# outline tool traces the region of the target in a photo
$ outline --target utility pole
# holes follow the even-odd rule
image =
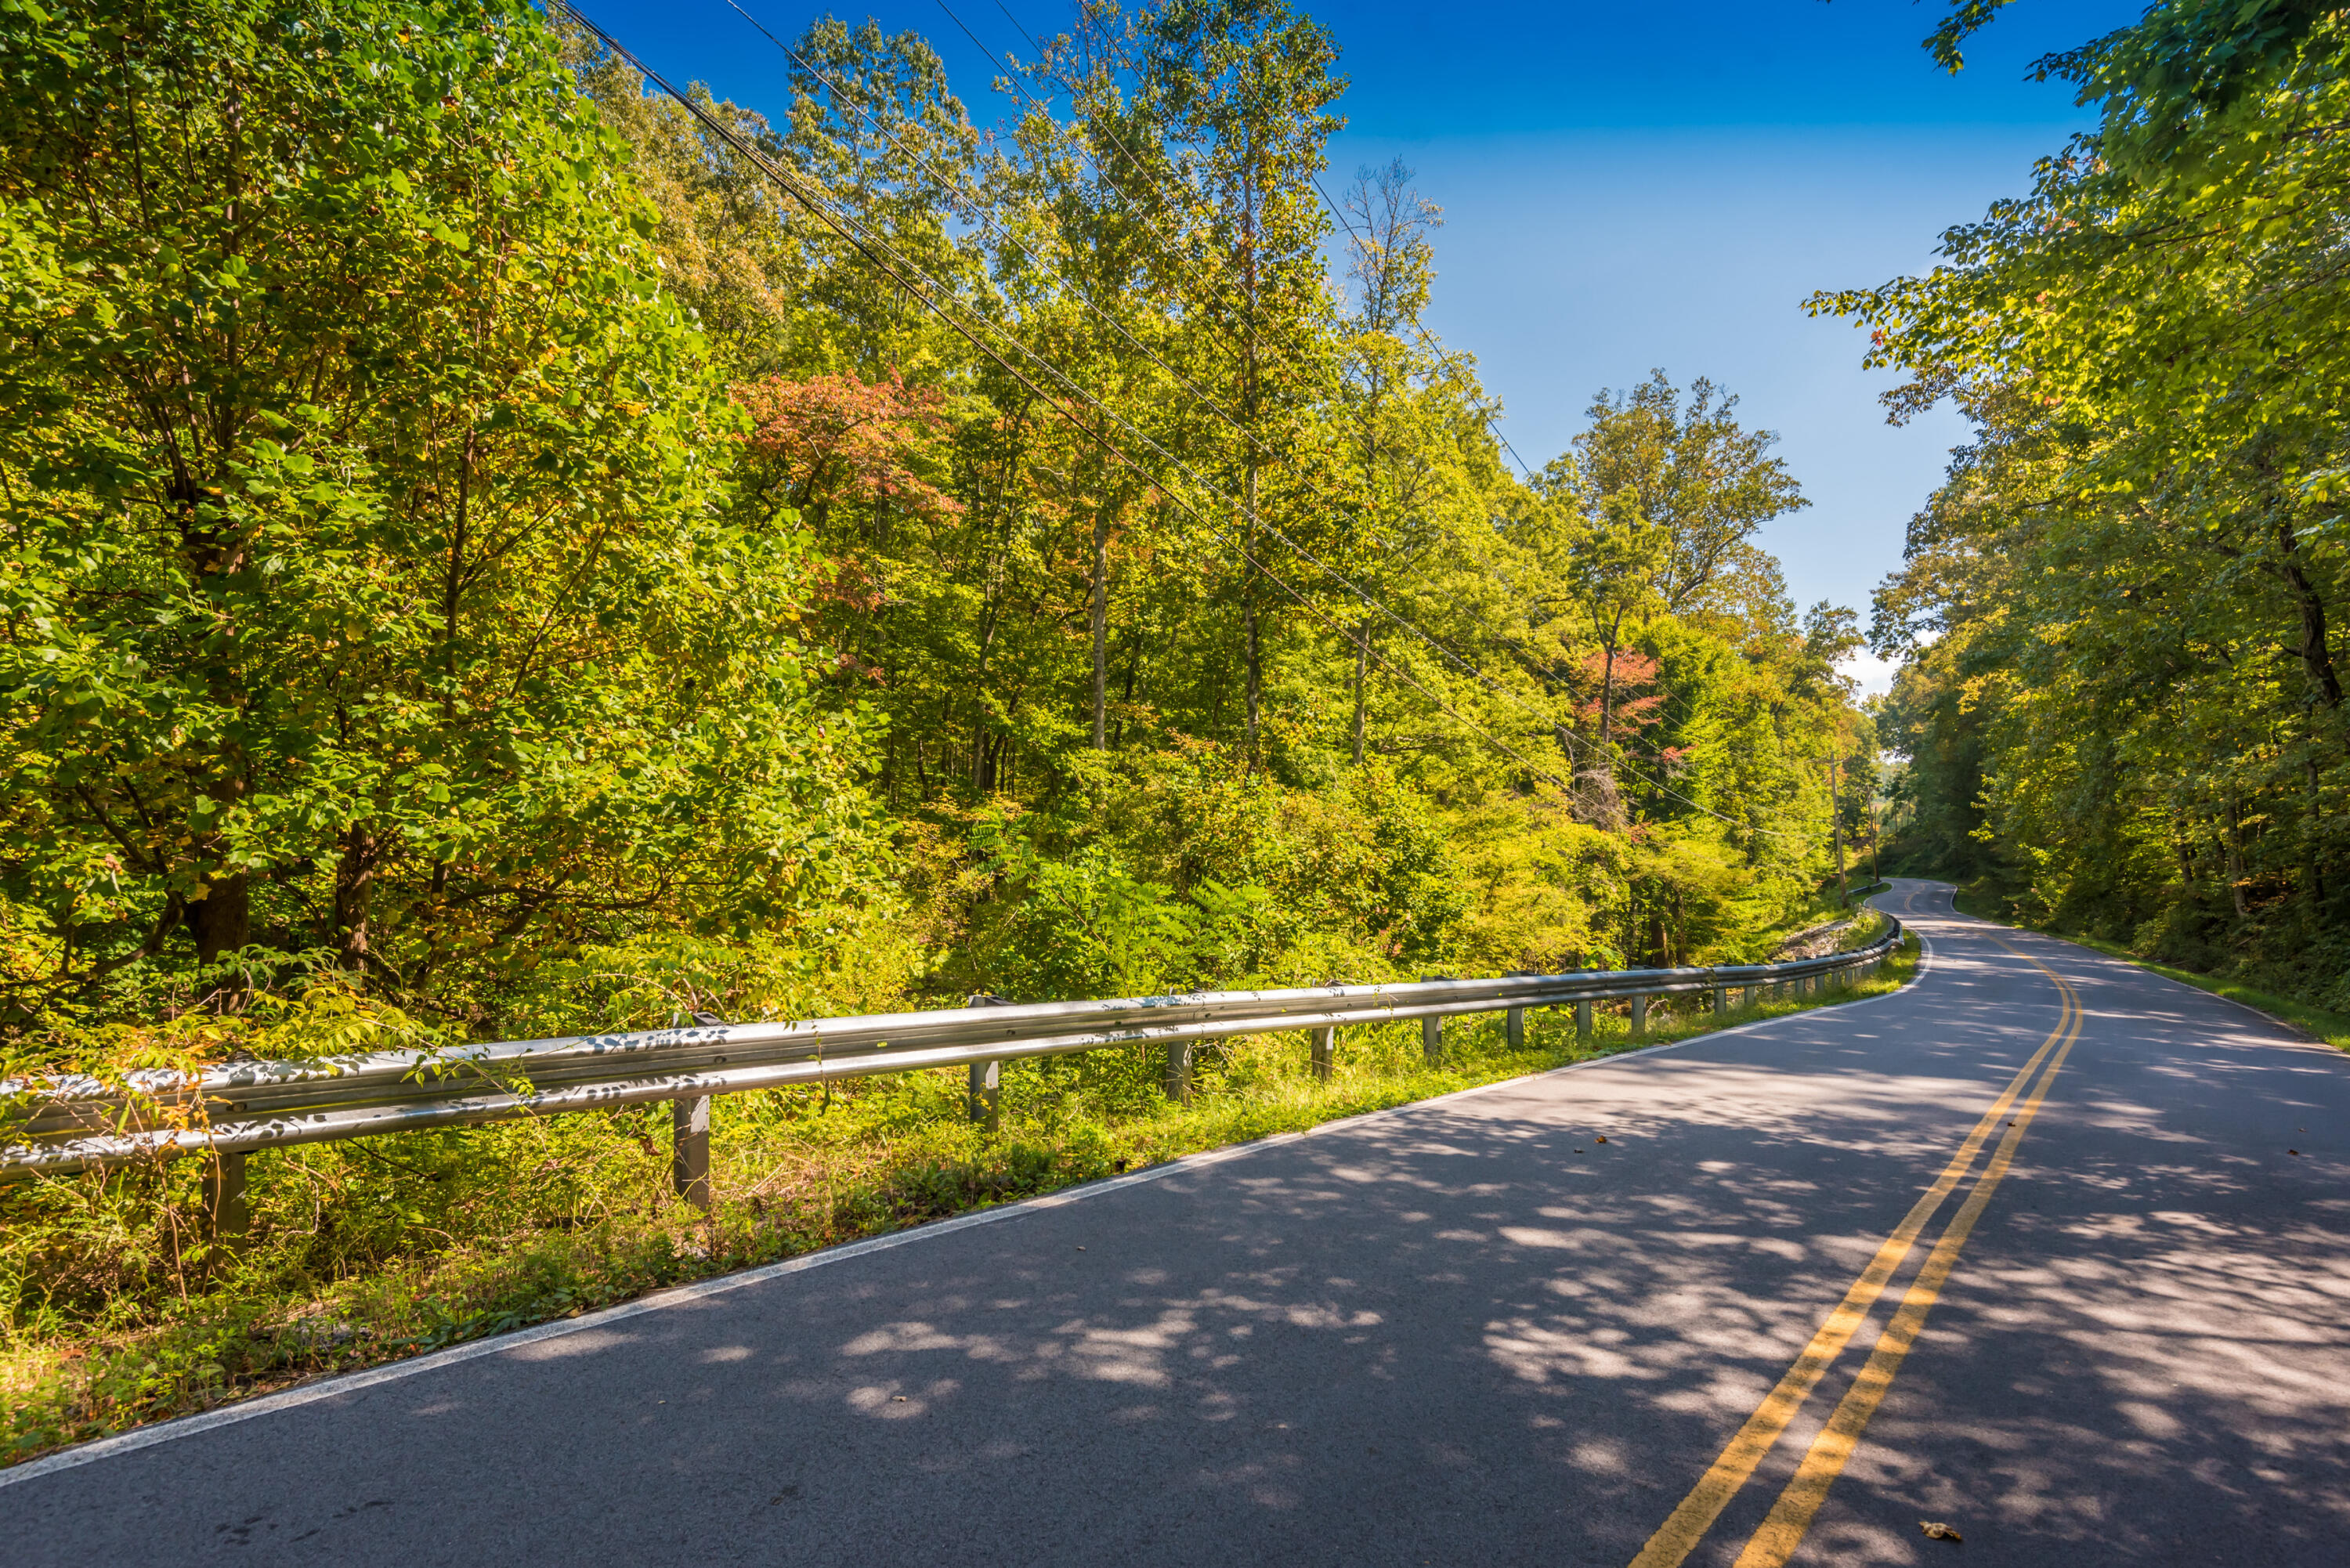
[[[1841,830],[1840,789],[1838,779],[1839,756],[1832,755],[1814,760],[1827,764],[1831,773],[1831,820],[1839,886],[1839,908],[1849,908],[1849,894]]]
[[[1871,852],[1872,856],[1872,884],[1882,883],[1881,864],[1881,819],[1874,790],[1870,803]]]

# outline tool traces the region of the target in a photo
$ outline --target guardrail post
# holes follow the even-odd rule
[[[203,1182],[202,1199],[209,1239],[216,1245],[233,1250],[242,1244],[248,1230],[250,1218],[246,1182],[248,1156],[244,1151],[215,1152]]]
[[[672,1173],[674,1189],[680,1199],[706,1212],[712,1208],[709,1136],[712,1096],[701,1096],[672,1101]]]
[[[970,1063],[968,1069],[967,1106],[970,1120],[993,1135],[1000,1129],[1000,1099],[1002,1062],[997,1060]]]
[[[1440,1014],[1422,1017],[1421,1025],[1424,1059],[1428,1064],[1434,1065],[1441,1062],[1443,1051],[1443,1019]]]
[[[1314,1075],[1318,1082],[1327,1083],[1332,1075],[1336,1029],[1334,1025],[1311,1030],[1311,1064]]]
[[[1636,1041],[1646,1038],[1648,1004],[1649,998],[1644,994],[1633,996],[1630,1000],[1630,1037]]]
[[[1717,1020],[1728,1014],[1731,1010],[1729,999],[1730,987],[1717,983],[1712,989],[1712,1008]]]
[[[1525,1042],[1525,1010],[1520,1006],[1507,1009],[1505,1020],[1505,1035],[1508,1049],[1513,1052],[1523,1051]]]
[[[1594,1027],[1593,1004],[1588,999],[1575,1002],[1575,1009],[1577,1042],[1579,1045],[1588,1046],[1592,1039]]]
[[[1191,1043],[1186,1039],[1169,1042],[1164,1090],[1168,1098],[1188,1105],[1191,1097]]]

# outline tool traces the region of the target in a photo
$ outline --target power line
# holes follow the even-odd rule
[[[1435,704],[1443,712],[1557,786],[1572,788],[1452,708],[1443,699],[1370,649],[1368,644],[1326,616],[1295,587],[1266,566],[1247,545],[1232,539],[1184,498],[1024,375],[906,275],[908,272],[939,287],[947,298],[960,304],[943,286],[882,241],[853,232],[860,227],[802,188],[799,176],[782,169],[648,66],[567,0],[555,0],[561,8],[686,109],[709,130],[742,154],[949,327],[1071,425],[1204,525],[1332,631]],[[1264,524],[1270,533],[1295,554],[1353,592],[1360,600],[1444,656],[1495,696],[1539,720],[1574,751],[1575,743],[1554,717],[1528,707],[1474,666],[1305,549],[1276,525]],[[1081,400],[1123,425],[1211,494],[1217,489],[1125,418],[1101,403],[1055,366],[974,310],[973,318],[1044,369]],[[1741,822],[1708,808],[1627,765],[1625,769],[1685,805],[1733,826],[1781,837],[1791,836]],[[883,258],[884,250],[905,270]]]
[[[1385,666],[1388,662],[1323,614],[1310,600],[1257,558],[1245,544],[1234,540],[1177,492],[1062,404],[947,312],[944,306],[882,256],[872,243],[852,231],[858,227],[804,190],[797,176],[779,167],[650,67],[568,0],[552,0],[562,10],[772,180],[963,338],[1074,427],[1242,555],[1243,558],[1344,639],[1357,642],[1367,657]],[[1468,718],[1402,670],[1395,675],[1421,693],[1448,716],[1561,788],[1570,787]],[[1066,384],[1068,379],[1039,357],[1005,335],[1023,354],[1043,364]],[[1099,408],[1103,405],[1069,382],[1076,394]],[[909,262],[906,270],[932,281]]]
[[[1558,735],[1572,755],[1576,742],[1553,715],[1539,713],[1500,687],[1474,665],[1417,626],[1397,614],[1346,576],[1319,559],[1291,538],[1276,524],[1258,518],[1253,520],[1264,528],[1295,555],[1350,591],[1363,603],[1433,649],[1473,679],[1490,693],[1540,720]],[[1786,835],[1756,824],[1742,822],[1704,805],[1676,791],[1652,776],[1619,762],[1604,759],[1611,774],[1620,767],[1664,794],[1695,810],[1742,830],[1800,841],[1800,836]],[[1335,219],[1351,238],[1357,232],[1338,204],[1332,200],[1317,177],[1309,171],[1308,179]],[[1534,472],[1503,434],[1494,425],[1491,416],[1486,414],[1484,421],[1488,430],[1531,479]],[[994,0],[1018,31],[1042,54],[1042,47],[1011,13],[1004,0]],[[1441,350],[1415,315],[1411,324],[1424,345],[1440,355]],[[985,47],[954,13],[946,0],[936,0],[977,47]],[[1128,157],[1146,180],[1156,180],[1128,151]],[[1112,47],[1130,69],[1135,68],[1131,57],[1113,43]],[[1367,656],[1367,647],[1358,642],[1357,647],[1364,647]],[[1115,131],[1109,131],[1114,141]]]
[[[1399,615],[1344,574],[1322,560],[1300,545],[1277,524],[1253,514],[1252,524],[1263,527],[1295,556],[1346,588],[1366,606],[1431,648],[1484,688],[1488,693],[1535,718],[1545,727],[1556,734],[1572,756],[1579,742],[1559,724],[1555,716],[1533,709],[1503,688],[1472,663],[1410,621]],[[1153,439],[1123,417],[1109,410],[1078,388],[1066,376],[1007,334],[1003,334],[1026,357],[1036,361],[1073,391],[1121,424],[1151,447],[1201,487],[1211,493],[1218,493],[1217,488],[1181,460],[1162,447]],[[1603,759],[1611,775],[1618,770],[1629,773],[1663,794],[1694,810],[1741,829],[1783,838],[1800,838],[1753,824],[1742,822],[1698,803],[1650,775],[1618,760]],[[1263,572],[1325,624],[1338,631],[1343,640],[1353,642],[1370,659],[1378,659],[1361,639],[1337,628],[1311,606],[1293,587],[1265,568],[1243,546],[1242,555],[1257,569]],[[1315,190],[1342,227],[1351,235],[1355,233],[1353,226],[1322,187],[1318,179],[1308,175]],[[1104,129],[1142,177],[1156,185],[1155,176],[1116,136],[1115,131],[1105,125]],[[986,47],[955,12],[946,0],[936,0],[940,6],[972,43],[985,53]],[[1467,721],[1414,680],[1389,667],[1391,672],[1430,699],[1458,721],[1467,725]],[[999,8],[1003,9],[1016,29],[1035,46],[1035,39],[1010,12],[1003,0],[996,0]],[[1050,119],[1050,109],[1039,101],[1024,88],[1018,88],[1022,97],[1033,107]],[[1413,325],[1424,343],[1433,350],[1436,347],[1424,327],[1415,317]],[[1530,475],[1532,472],[1513,448],[1509,448],[1512,455]],[[1129,67],[1133,69],[1133,60],[1119,47],[1117,52]],[[1493,431],[1496,439],[1508,448],[1507,439],[1497,431]],[[1228,504],[1235,504],[1233,498],[1227,494],[1222,497]],[[1196,511],[1179,500],[1195,517],[1199,515]],[[1486,421],[1488,429],[1492,431],[1492,422],[1489,416]],[[1383,666],[1388,665],[1386,660],[1378,659]],[[1099,171],[1099,161],[1093,161]],[[1264,450],[1262,442],[1258,441],[1261,450]],[[1175,254],[1170,246],[1170,254]],[[1520,755],[1521,762],[1527,761]]]
[[[1609,763],[1612,772],[1615,766],[1618,766],[1674,800],[1733,826],[1778,837],[1800,840],[1801,836],[1782,834],[1773,829],[1762,827],[1759,824],[1743,823],[1704,805],[1674,790],[1651,775],[1623,763]],[[1416,627],[1409,628],[1444,653],[1477,679],[1496,695],[1523,708],[1523,704],[1516,704],[1516,700],[1492,685],[1482,674],[1449,649],[1442,646]],[[1357,237],[1358,232],[1341,207],[1331,197],[1317,177],[1308,175],[1315,190],[1336,221],[1351,239]],[[1534,478],[1534,472],[1510,443],[1506,436],[1498,428],[1490,414],[1483,416],[1488,431],[1519,464],[1529,479]],[[1416,315],[1410,318],[1413,328],[1425,346],[1434,352],[1442,352]],[[1564,729],[1556,726],[1554,720],[1554,727],[1558,728],[1559,736],[1572,754],[1575,742]],[[1368,598],[1368,595],[1363,595],[1367,602],[1372,603],[1400,624],[1409,625]],[[1366,246],[1375,245],[1376,242],[1368,234],[1361,234],[1359,237]],[[1669,691],[1664,694],[1669,701],[1675,694]],[[1356,591],[1359,596],[1363,591],[1357,587]]]
[[[975,208],[973,213],[982,227],[1001,243],[1037,261],[1082,306],[1110,326],[1121,337],[1243,437],[1268,453],[1272,450],[1203,389],[1134,336],[1123,323],[1094,303],[1083,289]],[[734,0],[724,0],[727,5],[777,47],[832,90],[837,99],[847,102],[879,133],[935,176],[944,179],[946,174],[926,154],[910,147],[842,88],[837,81],[806,58],[797,49],[779,37]]]
[[[1482,413],[1482,418],[1489,432],[1517,464],[1529,480],[1534,478],[1534,471],[1520,455],[1490,413]],[[1335,219],[1352,240],[1358,232],[1338,202],[1332,198],[1316,175],[1308,175],[1315,191]],[[1425,347],[1442,357],[1442,351],[1416,313],[1409,318],[1414,330]],[[1367,246],[1376,243],[1367,232],[1360,236]]]
[[[1106,122],[1094,119],[1089,122],[1100,127],[1139,175],[1149,185],[1154,195],[1165,197],[1154,174]],[[1016,60],[1005,61],[1012,73],[1004,78],[1028,105],[1052,121],[1051,109],[1029,92],[1021,80],[1022,68]],[[972,45],[993,62],[995,56],[946,0],[935,0],[941,9]],[[1190,262],[1170,239],[1145,223],[1145,227],[1180,271],[1190,272]],[[1100,161],[1089,149],[1084,156],[1106,182],[1111,178]],[[1034,40],[1000,0],[996,1],[1016,29],[1034,45]],[[1207,292],[1212,296],[1224,292],[1224,287],[1211,282]],[[1253,344],[1257,335],[1253,318],[1248,325],[1248,336]],[[1120,50],[1120,56],[1131,68],[1132,61]],[[1238,347],[1227,341],[1227,349]],[[1208,325],[1216,326],[1211,317]]]
[[[1263,527],[1295,556],[1345,587],[1367,606],[1378,611],[1400,628],[1410,632],[1430,645],[1481,682],[1486,685],[1489,691],[1495,691],[1495,694],[1501,694],[1492,686],[1491,681],[1472,665],[1427,634],[1412,623],[1397,615],[1359,586],[1336,568],[1324,562],[1288,535],[1285,531],[1260,517],[1252,517],[1252,523]],[[1147,432],[1136,426],[1123,416],[1111,410],[1087,392],[1055,367],[1013,337],[990,324],[990,330],[1003,337],[1021,352],[1023,356],[1035,361],[1071,391],[1116,421],[1176,468],[1193,483],[1211,493],[1218,493],[1218,487],[1174,453],[1169,452]],[[727,4],[772,42],[775,43],[788,55],[832,88],[837,96],[846,99],[849,96],[843,93],[836,83],[811,66],[794,49],[784,43],[733,0],[726,0]],[[1215,410],[1237,430],[1255,444],[1261,451],[1271,452],[1269,448],[1251,431],[1247,430],[1219,408]],[[920,155],[907,149],[868,114],[867,119],[903,151],[907,151],[909,155],[920,159]],[[1007,7],[1003,5],[1003,0],[996,0],[999,5],[1024,36],[1029,36],[1025,28],[1021,26],[1016,18],[1013,17]],[[1177,374],[1177,379],[1206,401],[1205,395],[1186,379],[1168,367],[1170,374]],[[941,8],[962,27],[961,20],[944,0],[939,0]],[[1555,720],[1548,715],[1536,714],[1547,726],[1555,728]],[[965,26],[964,33],[977,46],[984,49],[984,45]],[[1031,97],[1028,101],[1042,112],[1049,113],[1045,107]],[[1235,504],[1233,497],[1226,493],[1223,498],[1228,504]],[[920,271],[910,262],[906,262],[909,270]],[[1153,360],[1164,368],[1164,362],[1152,356]],[[1136,346],[1146,353],[1150,352],[1138,342]],[[990,228],[1001,237],[1001,230]],[[922,161],[936,172],[935,166],[927,164],[927,160]],[[1284,589],[1295,594],[1295,590],[1287,590],[1287,585],[1284,584]],[[1129,342],[1134,340],[1128,334]],[[1318,191],[1319,184],[1317,180],[1315,183]],[[1347,232],[1352,233],[1351,225]],[[1216,407],[1211,402],[1211,408]],[[1523,704],[1516,704],[1523,708]],[[1053,275],[1058,277],[1058,273]],[[904,261],[902,255],[899,260]]]

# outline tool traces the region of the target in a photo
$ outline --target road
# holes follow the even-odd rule
[[[331,1384],[248,1417],[0,1474],[0,1560],[11,1564],[176,1563],[1404,1564],[2310,1563],[2350,1562],[2350,1061],[2240,1008],[2074,946],[1955,917],[1945,888],[1902,881],[1880,900],[1914,919],[1933,947],[1928,971],[1904,992],[1477,1091],[1075,1194],[735,1286],[499,1343],[364,1385]]]

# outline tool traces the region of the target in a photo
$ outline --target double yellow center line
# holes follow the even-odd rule
[[[1777,1568],[1792,1556],[1916,1340],[1965,1242],[2012,1161],[2014,1153],[2079,1033],[2083,1015],[2078,995],[2063,976],[2002,940],[2001,945],[2050,976],[2063,1001],[2057,1024],[1963,1141],[1935,1181],[1892,1231],[1794,1364],[1723,1449],[1720,1457],[1632,1562],[1631,1568],[1674,1568],[1684,1561],[1773,1449],[1867,1314],[1940,1206],[1966,1178],[1991,1133],[2041,1074],[1969,1194],[1935,1244],[1857,1377],[1817,1437],[1765,1521],[1737,1560],[1737,1568]]]

